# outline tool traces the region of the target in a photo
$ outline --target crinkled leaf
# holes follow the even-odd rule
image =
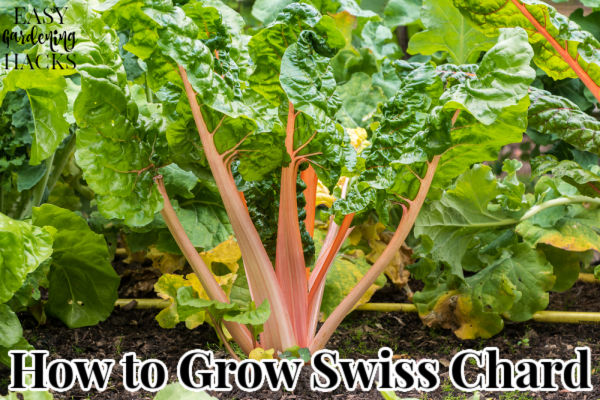
[[[471,339],[479,337],[487,338],[499,332],[503,326],[503,316],[519,322],[530,319],[535,312],[544,309],[548,303],[548,291],[554,283],[552,267],[540,253],[524,244],[519,244],[507,249],[498,260],[480,272],[465,279],[463,283],[457,287],[451,283],[440,281],[426,285],[423,291],[414,294],[414,302],[423,321],[430,326],[440,326],[453,330],[456,335],[463,339]]]
[[[377,110],[378,103],[383,103],[387,98],[380,87],[374,85],[371,76],[361,72],[352,75],[350,81],[336,88],[336,93],[341,99],[342,105],[336,117],[346,127],[363,127],[368,125],[372,120],[373,115]],[[357,96],[357,92],[363,94],[363,96]]]
[[[524,29],[501,29],[498,43],[485,54],[477,70],[477,79],[467,81],[463,84],[451,87],[444,95],[442,101],[446,103],[444,107],[466,110],[479,121],[486,125],[493,123],[504,109],[510,106],[515,106],[528,92],[529,86],[535,78],[535,71],[529,66],[533,53],[527,41],[527,36]]]
[[[499,29],[507,27],[521,27],[527,30],[530,41],[535,50],[534,62],[553,79],[576,78],[577,76],[567,63],[552,46],[534,27],[531,23],[519,10],[512,0],[453,0],[456,7],[466,16],[487,34],[496,34]],[[600,43],[591,33],[581,30],[579,26],[560,14],[551,6],[544,2],[537,0],[515,0],[520,2],[549,33],[590,76],[594,82],[600,83],[600,52],[596,49],[600,48]]]
[[[587,151],[600,155],[600,123],[597,119],[581,110],[578,106],[568,99],[564,97],[554,95],[546,91],[536,89],[530,94],[531,102],[528,118],[529,124],[529,128],[546,135],[551,135],[568,143],[580,150]]]

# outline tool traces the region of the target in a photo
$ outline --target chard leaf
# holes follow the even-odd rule
[[[437,155],[441,157],[433,184],[437,187],[444,187],[473,163],[496,159],[501,146],[514,142],[520,142],[527,125],[528,89],[535,76],[529,64],[532,54],[525,32],[517,30],[502,30],[497,44],[484,55],[480,66],[459,67],[446,65],[436,68],[431,64],[397,62],[395,66],[402,80],[397,94],[381,107],[381,121],[367,148],[360,154],[364,161],[358,184],[351,186],[347,198],[335,202],[333,206],[336,217],[352,212],[363,214],[374,208],[383,224],[395,225],[394,209],[398,202],[414,198],[420,186],[419,177],[424,176],[427,162]]]
[[[0,348],[10,348],[21,340],[23,339],[23,331],[19,319],[12,309],[6,304],[0,304],[0,325]]]
[[[476,72],[477,78],[452,87],[444,95],[443,100],[446,108],[453,108],[467,111],[483,124],[488,125],[494,122],[503,110],[510,106],[515,106],[528,92],[529,86],[535,78],[535,71],[529,66],[533,53],[527,42],[527,36],[525,31],[521,29],[512,29],[508,30],[501,30],[498,43],[485,54]]]
[[[106,67],[94,67],[94,75],[82,70],[82,90],[75,103],[75,116],[80,127],[77,137],[76,159],[90,188],[96,193],[99,211],[108,219],[123,219],[128,226],[143,226],[152,221],[155,213],[162,208],[161,198],[152,181],[157,156],[155,143],[159,142],[162,128],[161,120],[155,121],[138,116],[138,107],[127,95],[124,88],[111,83],[114,71]]]
[[[533,176],[541,176],[548,173],[552,173],[552,175],[563,180],[571,185],[575,186],[580,193],[589,196],[597,196],[600,192],[600,166],[596,165],[592,165],[588,168],[584,168],[575,161],[567,160],[560,161],[551,155],[546,155],[535,158],[532,162],[534,169]]]
[[[296,42],[301,32],[307,29],[312,29],[318,34],[327,38],[327,47],[343,47],[345,43],[344,39],[331,23],[326,23],[331,17],[322,17],[317,10],[308,4],[300,3],[293,3],[283,9],[274,21],[252,37],[248,44],[250,55],[256,66],[254,71],[249,78],[251,88],[257,92],[274,105],[285,102],[282,98],[283,93],[279,81],[279,76],[284,54],[288,46]]]
[[[281,73],[279,78],[281,85],[289,100],[294,104],[295,108],[305,113],[315,120],[324,115],[332,118],[340,107],[340,99],[334,95],[336,83],[328,58],[318,53],[321,52],[332,53],[325,43],[312,31],[302,31],[297,42],[289,46],[284,53],[281,63]]]
[[[372,77],[362,72],[358,72],[353,74],[349,81],[344,84],[337,87],[336,92],[341,101],[342,105],[336,117],[346,127],[366,127],[371,120],[377,109],[378,104],[385,102],[387,98],[380,86],[374,84]],[[363,96],[356,96],[357,92],[365,95]]]
[[[65,94],[66,84],[65,77],[54,71],[48,71],[39,69],[31,70],[22,70],[14,69],[5,76],[0,78],[0,105],[7,93],[21,89],[25,91],[29,99],[34,125],[33,139],[31,151],[30,165],[37,165],[52,155],[60,144],[69,134],[69,124],[66,119],[68,108],[67,95]]]
[[[388,0],[386,3],[383,13],[384,22],[388,27],[393,28],[411,24],[415,22],[419,19],[422,0]]]
[[[448,329],[452,329],[459,338],[468,339],[479,337],[488,338],[499,332],[503,327],[502,315],[516,321],[523,321],[531,318],[536,311],[544,309],[548,303],[548,291],[554,283],[551,266],[541,253],[524,244],[518,244],[506,250],[498,260],[480,272],[467,278],[461,286],[457,287],[449,281],[432,282],[426,285],[422,292],[415,293],[414,300],[420,315],[424,322],[430,326],[441,326]]]
[[[410,39],[408,50],[409,54],[418,54],[431,55],[439,51],[447,51],[455,64],[471,64],[476,62],[481,52],[489,50],[495,43],[495,39],[488,37],[482,33],[454,7],[451,0],[425,0],[421,13],[421,21],[426,29],[413,35]]]
[[[515,4],[516,1],[523,5],[547,31],[589,75],[594,82],[600,83],[600,53],[596,50],[600,47],[600,43],[591,33],[581,30],[577,24],[573,23],[566,17],[560,14],[551,6],[544,2],[536,0],[484,0],[453,0],[456,7],[485,33],[495,35],[499,29],[506,27],[521,27],[527,30],[529,38],[535,52],[534,63],[554,79],[576,78],[577,76],[567,63],[552,46],[534,27],[530,21],[521,13]]]
[[[502,194],[502,189],[492,173],[490,168],[482,165],[476,165],[458,178],[454,188],[445,191],[441,198],[426,205],[417,219],[414,230],[415,236],[427,235],[428,239],[433,245],[429,253],[432,259],[449,265],[454,274],[462,278],[462,269],[477,271],[485,265],[476,257],[472,257],[469,253],[472,249],[485,246],[481,241],[489,238],[485,233],[496,228],[502,230],[510,225],[514,226],[522,214],[520,210],[516,212],[493,206],[494,200]],[[499,237],[504,233],[501,231],[493,235]]]
[[[522,163],[509,161],[504,165],[505,178],[498,180],[488,166],[476,165],[457,179],[454,187],[443,192],[440,199],[426,204],[416,221],[414,233],[422,241],[418,251],[426,258],[411,267],[416,276],[426,282],[425,290],[414,295],[414,300],[424,321],[431,326],[442,326],[453,330],[460,338],[488,337],[500,331],[503,325],[502,317],[517,321],[529,320],[534,312],[546,308],[548,290],[564,291],[576,281],[581,265],[589,264],[592,251],[600,245],[600,232],[597,225],[600,201],[595,197],[581,196],[575,187],[562,180],[569,175],[542,176],[536,184],[534,193],[526,193],[524,184],[518,181],[516,174]],[[552,167],[559,169],[563,166],[557,162],[547,164],[538,171],[554,173]]]
[[[528,118],[529,124],[529,128],[546,135],[551,135],[564,141],[572,145],[579,150],[587,151],[600,155],[600,123],[597,119],[581,110],[575,103],[564,97],[553,95],[549,92],[537,89],[533,89],[530,95],[531,101]]]
[[[49,297],[45,307],[48,314],[58,318],[71,328],[94,325],[108,317],[113,309],[120,280],[112,266],[107,244],[103,236],[95,233],[89,228],[85,220],[72,212],[49,204],[33,209],[32,223],[40,227],[54,227],[54,248],[49,276]]]
[[[0,304],[9,301],[25,282],[27,276],[38,268],[40,264],[52,255],[52,246],[53,240],[50,233],[44,229],[30,224],[26,222],[14,220],[0,213]]]

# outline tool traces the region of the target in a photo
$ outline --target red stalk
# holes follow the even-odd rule
[[[312,238],[314,231],[316,211],[316,199],[318,179],[315,171],[313,167],[309,165],[309,167],[300,174],[301,178],[307,186],[303,193],[305,197],[306,203],[305,209],[306,213],[305,222],[306,229]]]
[[[519,0],[511,0],[513,3],[526,18],[530,21],[537,31],[539,33],[546,39],[559,54],[563,58],[592,93],[600,103],[600,88],[592,79],[573,57],[569,54],[567,50],[560,45],[556,40],[535,18]]]
[[[218,152],[214,143],[212,134],[208,131],[193,89],[188,79],[185,69],[180,66],[179,70],[203,147],[205,154],[214,177],[241,251],[252,297],[256,304],[261,304],[264,300],[268,300],[271,308],[271,315],[265,326],[265,331],[269,332],[268,341],[263,344],[268,347],[273,347],[282,350],[293,346],[297,343],[281,288],[278,282],[271,262],[264,248],[259,235],[239,194],[231,173],[224,160]]]
[[[191,242],[179,220],[173,208],[165,188],[162,176],[154,177],[159,191],[163,198],[164,203],[164,207],[161,213],[173,237],[203,286],[210,298],[222,302],[229,303],[229,299],[216,280],[209,269],[200,256]],[[224,322],[228,330],[234,339],[240,346],[244,352],[249,353],[253,348],[253,336],[245,325],[229,322]]]
[[[275,271],[291,316],[298,343],[302,348],[308,346],[307,327],[308,293],[304,258],[297,207],[297,193],[296,189],[297,173],[297,160],[294,153],[294,136],[296,115],[292,104],[290,101],[286,130],[286,148],[292,159],[287,167],[282,168],[280,199],[276,253]]]
[[[329,248],[326,256],[322,264],[315,267],[316,275],[313,281],[312,277],[311,273],[311,283],[308,300],[310,305],[312,304],[319,286],[323,282],[327,272],[336,255],[341,247],[352,222],[354,216],[354,212],[345,216],[339,229],[332,244]]]
[[[408,206],[403,206],[404,210],[401,221],[388,245],[381,255],[366,274],[337,307],[334,311],[327,319],[312,341],[309,347],[311,353],[323,348],[335,330],[346,316],[353,308],[359,300],[385,269],[402,245],[412,228],[426,197],[434,177],[437,166],[441,156],[435,156],[428,166],[427,172],[421,182],[419,190],[414,200]]]

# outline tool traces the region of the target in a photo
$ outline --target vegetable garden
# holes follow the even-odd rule
[[[308,360],[325,347],[356,358],[375,357],[380,346],[391,347],[394,360],[405,358],[449,358],[461,348],[495,346],[512,351],[512,357],[572,357],[573,346],[591,346],[594,385],[600,370],[598,331],[600,304],[596,301],[600,276],[600,10],[600,1],[584,0],[566,15],[563,5],[535,0],[255,0],[36,0],[1,4],[0,133],[0,360],[0,397],[7,393],[12,350],[50,350],[50,358],[119,358],[130,350],[172,358],[169,367],[186,351],[206,346],[232,360]],[[233,398],[233,393],[184,393],[172,385],[157,394],[110,385],[107,392],[25,392],[24,399],[81,398]],[[433,393],[408,393],[416,398],[480,398],[446,390],[442,387]],[[237,394],[243,398],[285,398],[286,391]],[[306,381],[293,393],[301,398],[317,398]],[[581,393],[536,394],[542,398],[583,398]],[[393,393],[372,389],[364,398],[395,398]],[[338,389],[337,399],[362,395]],[[541,324],[578,323],[577,327]]]

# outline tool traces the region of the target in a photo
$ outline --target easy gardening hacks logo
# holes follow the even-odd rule
[[[73,70],[77,66],[73,52],[76,42],[76,31],[68,29],[65,19],[66,7],[51,7],[39,8],[20,6],[3,10],[0,5],[0,11],[3,11],[3,18],[0,22],[2,46],[2,60],[0,68],[7,70],[13,69],[22,70]]]

